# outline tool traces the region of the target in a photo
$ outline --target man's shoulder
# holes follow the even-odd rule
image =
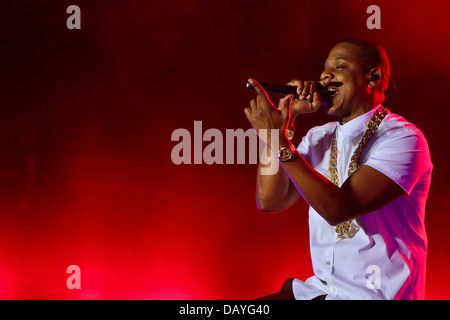
[[[379,136],[389,137],[390,136],[416,136],[421,138],[425,138],[421,130],[415,125],[406,119],[402,116],[394,113],[389,113],[383,121],[378,130],[379,132]]]
[[[373,150],[377,150],[378,153],[388,155],[393,153],[397,153],[402,150],[405,155],[411,152],[417,154],[420,152],[425,157],[421,161],[431,163],[431,159],[428,142],[425,136],[418,127],[401,116],[397,114],[391,113],[383,120],[378,129],[372,146]],[[401,159],[405,159],[397,154],[396,158]]]
[[[309,136],[324,136],[328,134],[333,133],[336,127],[337,123],[336,121],[332,122],[329,122],[322,125],[315,126],[310,129],[307,133],[306,135]]]

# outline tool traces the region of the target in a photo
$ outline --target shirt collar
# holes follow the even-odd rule
[[[363,132],[372,116],[379,107],[378,105],[377,107],[372,109],[366,113],[342,125],[337,121],[337,129],[339,133],[343,135],[343,139],[347,142],[359,135]]]

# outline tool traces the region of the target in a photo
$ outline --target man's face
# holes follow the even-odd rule
[[[346,43],[340,43],[331,50],[325,64],[323,72],[321,76],[321,83],[328,88],[328,92],[329,96],[326,100],[328,105],[328,114],[337,116],[341,118],[345,118],[351,116],[360,109],[363,104],[366,103],[368,94],[368,71],[361,59],[359,54],[361,49],[357,45]]]

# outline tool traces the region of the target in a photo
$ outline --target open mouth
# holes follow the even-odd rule
[[[326,97],[330,97],[332,98],[336,96],[339,92],[337,88],[333,87],[328,87],[325,89],[325,93]]]
[[[323,88],[324,97],[323,95],[323,101],[327,109],[330,109],[334,104],[334,97],[335,97],[339,94],[339,90],[338,87],[343,84],[339,83],[335,82],[336,83],[330,83],[329,86]]]

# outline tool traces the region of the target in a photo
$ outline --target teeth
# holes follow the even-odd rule
[[[329,95],[333,95],[339,92],[338,91],[338,90],[334,88],[327,88],[327,92]]]

